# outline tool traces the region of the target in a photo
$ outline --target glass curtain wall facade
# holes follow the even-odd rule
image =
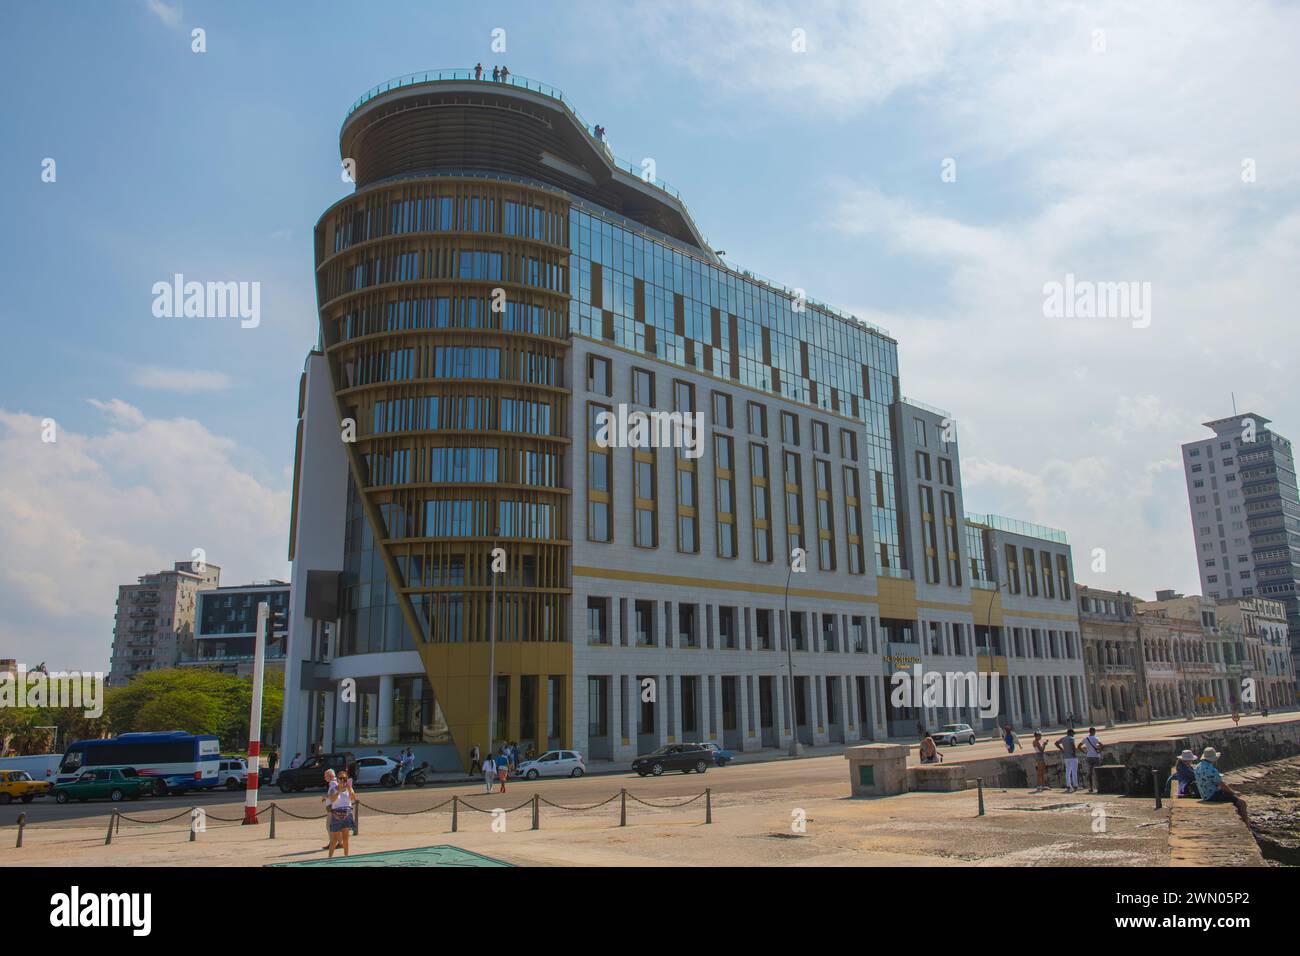
[[[898,521],[893,443],[888,409],[898,396],[897,342],[867,324],[835,315],[816,305],[709,262],[642,227],[576,203],[570,212],[571,274],[574,284],[569,310],[569,328],[573,333],[608,341],[625,348],[860,420],[864,424],[868,465],[867,484],[875,539],[877,572],[885,576],[911,576]]]

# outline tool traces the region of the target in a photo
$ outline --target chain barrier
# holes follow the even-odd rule
[[[458,795],[426,808],[409,811],[384,809],[358,800],[354,805],[358,811],[363,807],[371,812],[396,817],[410,817],[439,811],[451,805],[453,833],[458,831],[457,813],[461,808],[492,816],[497,812],[511,813],[531,808],[533,830],[540,829],[539,809],[541,804],[558,810],[570,812],[589,812],[620,800],[620,826],[626,826],[626,803],[628,799],[647,807],[658,809],[673,809],[687,806],[704,799],[706,803],[706,823],[712,823],[711,789],[676,802],[655,802],[638,797],[624,789],[602,801],[587,805],[567,805],[556,803],[536,793],[512,808],[481,808],[469,802],[467,798]],[[122,822],[144,826],[157,826],[186,818],[190,819],[190,841],[195,842],[196,829],[192,823],[196,809],[202,811],[204,823],[211,820],[226,824],[242,824],[244,817],[226,817],[216,816],[204,808],[193,806],[169,816],[153,819],[130,816],[114,808],[109,812],[104,843],[111,844],[112,838],[120,829]],[[275,815],[282,814],[293,819],[318,821],[328,815],[328,810],[310,814],[301,814],[273,801],[258,808],[258,814],[271,814],[270,838],[275,839]],[[37,829],[77,829],[98,824],[53,822],[37,825]],[[22,847],[24,833],[34,827],[25,813],[19,816],[17,847]]]
[[[686,806],[699,800],[704,798],[707,793],[701,793],[694,796],[681,802],[668,804],[662,803],[654,803],[641,799],[628,792],[627,797],[640,804],[653,808],[668,809]]]
[[[567,806],[555,803],[544,797],[540,797],[540,801],[548,806],[561,810],[579,812],[583,812],[601,807],[621,798],[622,791],[601,802],[585,806]]]

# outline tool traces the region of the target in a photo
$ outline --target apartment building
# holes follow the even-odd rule
[[[1085,651],[1084,662],[1091,703],[1090,721],[1097,724],[1146,719],[1149,713],[1146,690],[1145,660],[1134,596],[1124,591],[1114,591],[1076,585],[1081,631]]]
[[[251,677],[253,669],[258,604],[267,603],[274,614],[279,613],[264,650],[264,662],[268,669],[283,670],[288,636],[286,617],[289,600],[289,582],[273,580],[268,582],[234,586],[223,586],[198,592],[193,647],[178,663],[183,667],[202,667],[243,677]]]
[[[195,616],[198,594],[219,585],[220,569],[217,565],[188,561],[175,563],[172,569],[140,576],[135,584],[120,585],[117,600],[108,686],[122,686],[139,673],[177,666],[184,656],[193,652]]]

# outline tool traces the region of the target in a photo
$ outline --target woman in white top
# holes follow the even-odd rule
[[[354,825],[353,812],[354,793],[351,781],[346,771],[340,771],[336,788],[331,789],[328,798],[330,802],[330,835],[329,856],[333,856],[335,847],[341,845],[345,856],[349,856],[349,838]]]
[[[489,752],[483,761],[481,769],[484,781],[486,793],[491,793],[493,784],[497,778],[497,765],[493,755]]]

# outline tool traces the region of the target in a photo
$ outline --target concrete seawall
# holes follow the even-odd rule
[[[1300,755],[1300,719],[1286,722],[1250,725],[1183,735],[1126,741],[1104,746],[1103,765],[1124,765],[1126,769],[1124,793],[1135,795],[1152,794],[1152,772],[1156,771],[1161,781],[1167,776],[1182,749],[1192,749],[1198,756],[1207,745],[1220,751],[1219,769],[1226,772],[1246,766]],[[960,762],[969,786],[978,778],[983,778],[986,787],[1022,788],[1035,786],[1035,758],[1031,750],[1010,755]],[[1049,785],[1062,786],[1063,762],[1052,737],[1047,757]],[[1087,784],[1086,768],[1080,768],[1081,783]],[[1105,744],[1106,735],[1104,731],[1097,734]]]

